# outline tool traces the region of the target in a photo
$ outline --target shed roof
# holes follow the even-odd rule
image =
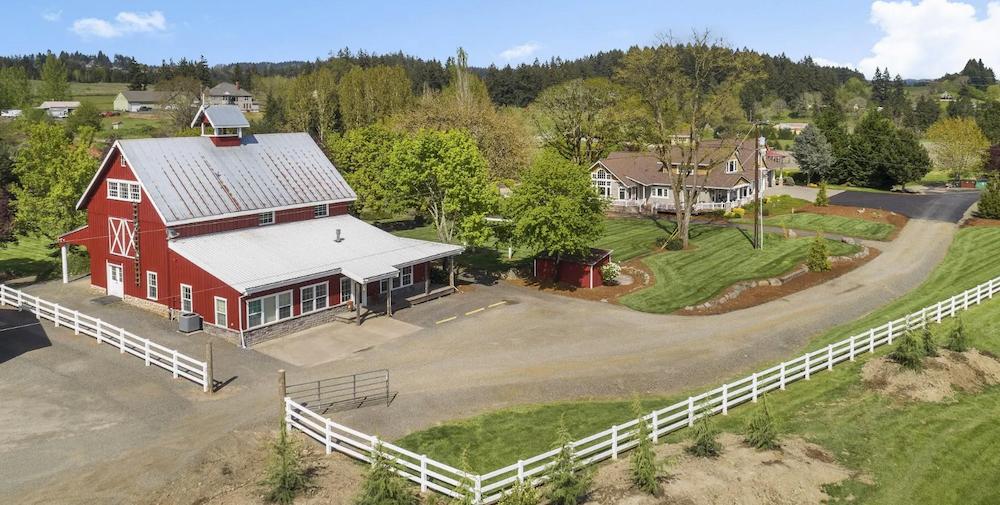
[[[129,103],[159,103],[164,101],[170,97],[170,93],[161,91],[143,90],[127,90],[120,93],[122,94]]]
[[[248,128],[250,125],[240,108],[234,105],[202,105],[199,109],[192,121],[191,126],[194,127],[200,122],[203,117],[215,128]]]
[[[340,273],[364,283],[397,276],[400,268],[458,254],[465,250],[462,246],[398,237],[349,215],[338,215],[329,217],[177,239],[167,242],[170,248],[238,291],[247,294],[306,280]],[[341,241],[335,241],[337,229],[341,230]],[[231,251],[241,251],[235,256]]]
[[[63,108],[77,108],[81,106],[81,102],[77,101],[44,101],[36,108],[40,109]]]
[[[222,82],[208,90],[207,94],[210,96],[253,96],[252,94],[244,89],[238,87],[234,84],[226,82]]]
[[[173,225],[316,204],[356,200],[356,194],[308,134],[301,133],[246,135],[238,146],[216,147],[208,137],[194,137],[118,140],[114,147],[120,150],[166,225]],[[97,173],[78,204],[82,209],[99,183],[101,172]],[[106,171],[109,165],[107,157],[101,169]]]

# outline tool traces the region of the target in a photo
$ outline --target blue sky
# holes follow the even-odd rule
[[[988,0],[915,0],[911,2],[852,0],[778,0],[757,2],[710,0],[696,2],[631,0],[574,2],[526,1],[321,2],[309,0],[214,2],[184,0],[88,1],[43,0],[5,8],[7,20],[0,36],[0,54],[17,54],[51,49],[130,54],[149,64],[168,58],[206,56],[210,63],[321,58],[342,47],[379,52],[401,50],[418,56],[445,59],[460,45],[466,48],[474,65],[517,63],[556,56],[572,58],[602,50],[655,42],[658,34],[671,33],[682,38],[695,29],[708,29],[735,46],[744,46],[775,54],[783,52],[797,59],[807,54],[821,60],[858,67],[869,75],[876,65],[886,65],[908,77],[936,77],[945,72],[958,70],[967,58],[978,57],[1000,68],[1000,3],[989,4]]]

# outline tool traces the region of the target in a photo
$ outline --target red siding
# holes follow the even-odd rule
[[[538,258],[534,259],[535,277],[540,280],[555,281],[582,288],[597,287],[603,285],[603,280],[599,269],[610,261],[610,255],[600,260],[593,266],[572,261],[564,260],[558,262],[558,267],[555,260],[550,258]]]
[[[248,216],[226,218],[176,226],[174,228],[179,237],[187,237],[240,229],[259,226],[258,215],[253,214]],[[275,223],[285,223],[306,220],[314,218],[314,206],[284,210],[275,212]],[[349,203],[328,204],[329,216],[347,214],[349,210]]]

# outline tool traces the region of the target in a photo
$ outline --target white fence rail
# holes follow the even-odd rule
[[[37,318],[52,321],[56,327],[65,327],[73,330],[76,335],[84,334],[95,338],[98,343],[105,343],[117,348],[121,354],[127,353],[144,360],[146,366],[154,365],[171,372],[174,378],[182,377],[202,386],[204,392],[208,392],[212,385],[208,370],[208,364],[134,334],[126,330],[79,312],[42,299],[4,285],[0,285],[0,303],[33,313]]]
[[[854,361],[859,354],[872,353],[880,346],[892,344],[895,338],[909,330],[922,328],[929,322],[939,322],[988,299],[1000,292],[1000,276],[964,292],[882,325],[727,384],[650,413],[642,418],[650,427],[650,436],[653,441],[683,428],[692,426],[700,417],[719,414],[726,415],[731,408],[748,402],[755,403],[761,395],[774,390],[785,390],[788,384],[801,380],[808,380],[814,375],[845,361]],[[533,485],[543,484],[559,450],[555,449],[481,475],[470,474],[368,435],[331,421],[286,398],[285,407],[287,425],[301,431],[324,445],[328,454],[337,451],[369,463],[378,447],[400,475],[420,485],[422,491],[432,490],[453,497],[471,494],[479,504],[495,503],[517,482],[529,482]],[[638,420],[632,420],[570,443],[576,459],[581,467],[606,459],[613,459],[637,445]]]

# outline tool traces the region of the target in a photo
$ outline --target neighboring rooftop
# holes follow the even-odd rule
[[[147,90],[128,90],[120,92],[130,103],[149,103],[151,104],[160,103],[169,98],[170,94],[168,92]]]
[[[749,182],[753,180],[753,174],[747,175],[747,170],[752,171],[755,153],[753,139],[748,139],[738,144],[734,141],[707,140],[702,142],[699,152],[695,154],[696,161],[701,161],[700,166],[715,165],[706,178],[704,174],[699,174],[697,181],[693,175],[687,178],[686,184],[723,189],[730,188],[739,183],[742,178]],[[658,157],[652,152],[613,152],[599,162],[619,180],[627,186],[672,185],[675,175],[663,168]],[[727,173],[725,161],[731,158],[735,154],[742,168],[733,173]],[[672,164],[676,166],[683,162],[683,150],[681,146],[674,146],[671,155]],[[767,169],[762,162],[761,169]]]
[[[341,273],[357,281],[366,283],[396,276],[400,268],[460,253],[464,248],[460,246],[399,237],[391,234],[349,215],[338,215],[329,217],[177,239],[167,242],[170,248],[220,280],[245,294],[262,291],[272,287],[296,281]],[[339,229],[341,241],[335,241]]]
[[[209,137],[187,137],[120,140],[116,143],[167,226],[224,217],[230,217],[290,207],[356,200],[356,195],[338,171],[307,133],[245,135],[234,147],[217,148]],[[95,189],[98,173],[78,204],[81,209]]]
[[[190,126],[194,127],[198,125],[202,117],[206,118],[211,125],[216,128],[247,128],[250,126],[248,121],[240,108],[234,105],[201,105]]]
[[[77,108],[82,104],[78,101],[44,101],[36,108],[40,109],[63,108]]]
[[[236,84],[226,82],[222,82],[208,90],[207,94],[210,96],[239,96],[252,97],[253,94],[241,88]]]

